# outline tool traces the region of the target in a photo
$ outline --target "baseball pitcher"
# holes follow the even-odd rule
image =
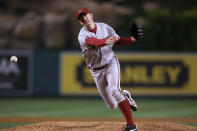
[[[79,43],[83,53],[84,59],[93,77],[97,87],[99,93],[107,106],[111,109],[119,108],[126,119],[127,123],[123,130],[126,131],[137,131],[137,127],[133,120],[132,115],[131,109],[135,111],[137,110],[137,106],[135,102],[131,97],[130,93],[125,90],[122,93],[120,86],[120,66],[119,62],[112,49],[114,44],[121,46],[122,45],[128,45],[143,37],[143,32],[142,28],[138,25],[134,23],[131,26],[130,30],[132,34],[132,37],[121,37],[117,35],[113,28],[106,24],[102,23],[94,22],[93,18],[93,14],[86,8],[81,8],[75,13],[79,23],[83,26],[80,31],[78,37]]]

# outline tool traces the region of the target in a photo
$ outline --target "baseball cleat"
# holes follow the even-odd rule
[[[127,124],[127,126],[126,124],[124,128],[123,126],[123,131],[138,131],[137,126],[138,125],[134,126],[133,126],[129,124]]]
[[[126,90],[123,90],[123,94],[128,100],[130,104],[130,108],[135,111],[137,111],[137,104],[136,103],[132,98],[130,94],[131,93]]]

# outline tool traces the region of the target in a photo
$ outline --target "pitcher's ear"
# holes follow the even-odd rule
[[[91,12],[90,14],[93,20],[93,14]]]

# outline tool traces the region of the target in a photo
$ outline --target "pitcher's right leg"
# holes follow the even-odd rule
[[[97,87],[97,89],[100,95],[104,101],[107,106],[111,109],[113,109],[117,108],[118,105],[117,102],[112,95],[112,92],[108,85],[108,83],[106,79],[105,72],[105,68],[103,71],[99,71],[95,72],[91,71],[93,77]]]

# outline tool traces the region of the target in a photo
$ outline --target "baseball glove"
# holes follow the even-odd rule
[[[136,22],[132,22],[129,27],[129,32],[130,30],[131,36],[132,36],[137,40],[142,40],[143,38],[143,30],[141,25],[139,24],[134,23]]]

